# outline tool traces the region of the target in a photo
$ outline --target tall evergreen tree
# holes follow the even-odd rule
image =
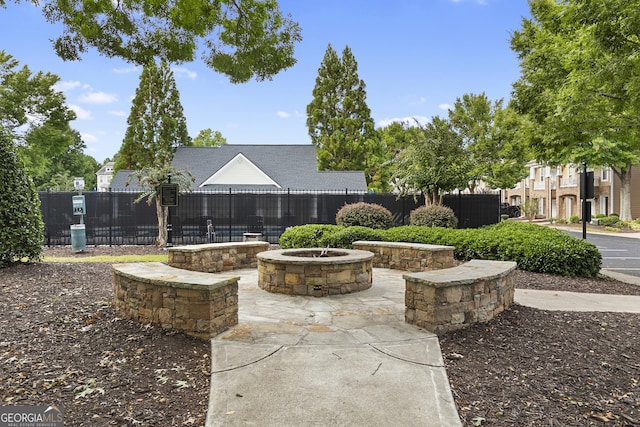
[[[375,155],[379,146],[373,120],[366,102],[365,82],[358,78],[357,63],[349,47],[346,46],[340,59],[330,43],[320,66],[313,91],[313,99],[307,107],[307,126],[312,142],[317,148],[318,166],[320,170],[370,170],[366,157]],[[372,177],[367,176],[369,183]]]
[[[163,61],[158,65],[155,61],[151,61],[143,69],[133,102],[123,143],[119,151],[115,167],[116,170],[124,169],[137,170],[153,167],[161,167],[171,163],[176,147],[183,145],[189,145],[190,140],[187,130],[186,121],[173,74],[167,62]]]
[[[0,125],[0,159],[2,159],[2,166],[0,170],[0,268],[12,264],[25,261],[36,261],[40,259],[44,237],[44,226],[40,209],[40,201],[36,192],[35,187],[22,162],[16,154],[16,148],[10,133]]]

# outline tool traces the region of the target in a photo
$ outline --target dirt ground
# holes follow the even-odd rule
[[[32,265],[20,265],[0,270],[0,405],[61,405],[65,409],[65,426],[159,426],[204,425],[209,391],[210,348],[208,343],[119,319],[112,306],[112,265],[105,263],[41,263]],[[464,426],[640,426],[640,316],[630,314],[549,312],[516,305],[489,323],[442,336],[441,345],[454,397]],[[640,287],[606,279],[567,278],[518,271],[516,281],[518,288],[640,295]],[[103,254],[158,253],[156,247],[116,247],[112,248],[88,248],[84,256]],[[70,248],[45,249],[47,256],[72,256]]]

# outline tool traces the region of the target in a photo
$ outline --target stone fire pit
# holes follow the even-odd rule
[[[257,254],[258,264],[258,284],[260,288],[269,292],[295,295],[322,296],[343,294],[355,292],[370,288],[372,284],[372,267],[373,253],[361,250],[314,248],[312,249],[290,249],[266,251]]]

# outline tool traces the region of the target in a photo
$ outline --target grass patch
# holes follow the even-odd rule
[[[168,262],[168,254],[149,254],[147,255],[130,255],[108,256],[89,256],[67,257],[43,257],[43,262],[81,262],[104,263],[116,263],[139,262]]]

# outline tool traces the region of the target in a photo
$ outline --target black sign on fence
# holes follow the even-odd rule
[[[178,206],[178,184],[165,183],[160,185],[161,201],[161,206],[174,206],[172,207]]]

